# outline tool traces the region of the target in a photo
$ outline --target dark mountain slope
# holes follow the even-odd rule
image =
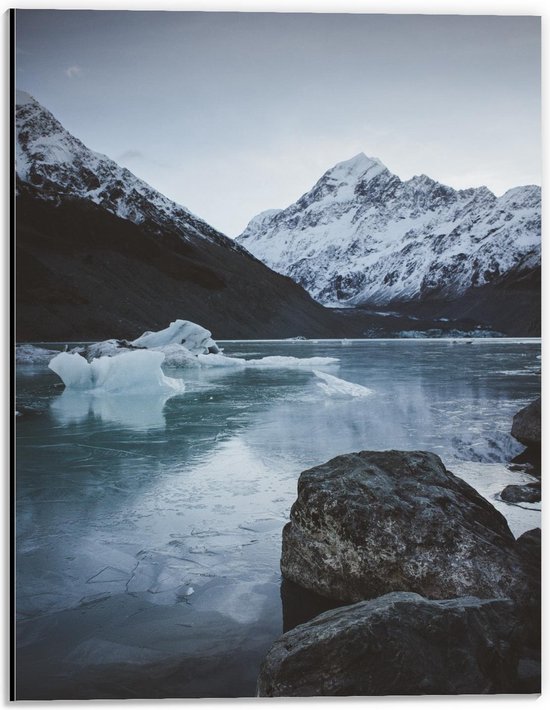
[[[420,301],[396,304],[395,308],[402,313],[424,318],[445,317],[451,319],[467,319],[484,324],[509,336],[518,337],[541,337],[541,267],[527,270],[514,270],[489,284],[467,290],[463,295],[452,300],[429,299]]]
[[[451,302],[437,299],[392,305],[392,310],[402,316],[380,316],[362,308],[334,311],[324,308],[287,277],[278,275],[253,258],[215,244],[192,244],[169,231],[149,233],[146,227],[124,220],[87,201],[69,197],[56,204],[35,198],[28,189],[21,188],[17,201],[16,272],[16,319],[18,340],[94,340],[112,337],[135,338],[146,329],[160,329],[179,316],[205,325],[219,338],[338,337],[391,336],[397,332],[440,329],[441,334],[459,329],[469,331],[479,324],[512,336],[540,336],[540,269],[507,277],[500,282],[474,289]]]
[[[328,338],[338,330],[336,315],[315,302],[307,293],[288,278],[278,275],[242,250],[229,249],[214,240],[200,242],[182,239],[178,231],[154,225],[154,234],[147,224],[138,225],[116,216],[85,199],[64,197],[55,203],[39,199],[33,190],[20,185],[17,199],[16,232],[17,340],[75,340],[114,337],[135,337],[146,329],[160,329],[176,318],[186,318],[205,325],[219,338],[249,338],[290,337],[298,334]]]
[[[163,328],[176,318],[190,319],[210,328],[217,338],[285,337],[301,334],[325,337],[334,333],[337,317],[317,303],[291,280],[272,271],[243,248],[180,205],[172,201],[108,157],[90,150],[29,94],[17,90],[16,107],[16,149],[17,197],[16,201],[17,335],[18,340],[94,339],[109,337],[135,337],[145,330]]]

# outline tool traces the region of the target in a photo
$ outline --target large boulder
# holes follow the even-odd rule
[[[290,522],[284,527],[281,566],[284,577],[323,596],[349,602],[372,598],[394,591],[412,591],[434,600],[469,595],[485,598],[508,597],[524,602],[529,593],[516,543],[504,517],[469,485],[446,470],[440,458],[433,453],[392,451],[374,452],[365,451],[341,456],[302,473],[298,483],[298,497],[291,510]]]
[[[529,581],[530,597],[524,604],[522,610],[522,616],[525,626],[525,643],[540,651],[541,627],[541,528],[536,528],[522,534],[517,540],[518,550],[523,563],[524,569]]]
[[[514,416],[511,433],[518,441],[528,447],[540,448],[541,444],[541,399],[540,397],[521,410]]]
[[[540,576],[541,556],[541,528],[536,528],[523,533],[517,540],[518,548],[525,562],[535,567],[537,571],[536,576]]]
[[[471,597],[432,602],[416,594],[399,592],[329,611],[281,636],[271,648],[260,670],[258,690],[260,696],[302,696],[456,694],[503,693],[518,692],[517,672],[519,652],[519,624],[513,613],[512,603],[507,600],[482,600]]]

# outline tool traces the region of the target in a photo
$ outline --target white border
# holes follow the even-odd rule
[[[548,32],[550,5],[546,0],[444,0],[328,0],[185,0],[155,3],[151,0],[126,2],[59,0],[55,2],[30,2],[26,0],[14,0],[13,4],[3,1],[0,8],[4,14],[11,6],[20,9],[170,10],[266,12],[328,12],[353,13],[500,15],[541,15],[543,19],[543,118],[548,121],[547,103],[548,91]],[[129,707],[152,708],[180,705],[209,708],[227,704],[236,707],[257,703],[282,703],[284,708],[297,708],[319,703],[328,708],[356,707],[360,704],[366,704],[374,710],[391,710],[405,706],[435,708],[442,702],[455,706],[466,704],[469,710],[482,710],[502,704],[512,710],[536,703],[540,706],[541,698],[505,696],[469,697],[451,697],[326,699],[234,700],[196,700],[182,699],[167,701],[102,701],[102,707],[111,708]],[[9,163],[9,145],[5,142],[9,132],[9,50],[7,44],[9,38],[8,21],[4,15],[2,27],[2,75],[4,103],[0,165],[5,166]],[[8,394],[6,389],[3,399],[5,405],[0,411],[4,468],[2,472],[4,479],[1,489],[2,509],[6,515],[10,502],[5,499],[7,492],[9,435],[8,430],[9,417]],[[3,282],[0,291],[0,325],[4,343],[9,342],[9,314],[7,307],[8,286]],[[7,172],[5,168],[0,173],[2,186],[4,237],[3,256],[7,257],[7,215],[9,211],[9,180],[6,185]],[[8,661],[5,642],[0,644],[0,663],[2,670],[2,705],[7,705],[9,680]],[[1,549],[8,553],[7,522],[4,515],[0,529]],[[6,582],[1,587],[5,625],[9,620],[8,599],[3,597],[9,589]],[[8,362],[7,347],[3,347],[2,369],[4,389],[8,384],[6,377]],[[547,305],[550,286],[543,268],[543,303]],[[64,702],[63,706],[67,708],[86,706],[90,701]],[[548,614],[545,614],[544,635],[544,651],[548,648]],[[543,189],[543,225],[547,224],[548,212]],[[543,130],[543,157],[547,158],[547,139]],[[5,281],[9,274],[8,266],[3,263],[2,275]],[[546,333],[546,309],[543,310],[543,333]],[[545,182],[547,160],[543,162],[543,186]],[[4,580],[8,569],[8,561],[5,555]],[[4,625],[4,640],[9,629]],[[545,454],[545,471],[549,461]],[[548,576],[544,573],[545,589]],[[24,706],[36,705],[25,701]],[[544,527],[547,516],[543,513]],[[543,391],[546,379],[543,375]]]

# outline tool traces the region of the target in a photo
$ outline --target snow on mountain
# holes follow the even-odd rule
[[[54,116],[26,92],[16,92],[16,198],[17,340],[22,341],[56,341],[105,340],[115,333],[130,341],[145,330],[158,330],[181,315],[195,323],[205,322],[218,338],[273,338],[297,336],[331,337],[350,328],[362,333],[367,325],[342,323],[339,317],[313,300],[300,286],[268,268],[245,249],[108,158],[93,151],[68,132]]]
[[[64,128],[55,117],[27,92],[16,90],[16,171],[19,181],[35,188],[41,199],[56,201],[61,196],[80,197],[91,201],[119,217],[138,224],[158,225],[175,229],[183,239],[188,239],[190,235],[216,242],[233,249],[240,249],[232,240],[219,233],[184,207],[170,200],[133,174],[104,155],[91,150]]]
[[[423,174],[404,181],[393,174],[376,158],[369,158],[362,153],[327,170],[314,187],[284,210],[268,210],[253,218],[237,241],[276,271],[289,276],[306,288],[314,298],[328,305],[382,304],[420,299],[430,295],[448,298],[463,294],[469,288],[490,283],[514,270],[525,271],[540,264],[540,187],[532,185],[513,188],[498,198],[486,187],[457,190],[439,183]]]

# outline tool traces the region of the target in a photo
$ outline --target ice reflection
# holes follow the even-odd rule
[[[112,394],[101,394],[71,390],[67,389],[50,404],[50,410],[58,424],[65,426],[73,424],[80,424],[90,417],[99,419],[106,424],[111,424],[138,431],[144,431],[157,428],[164,428],[166,424],[164,410],[166,402],[174,396],[166,393],[141,395],[137,394],[122,395]]]

